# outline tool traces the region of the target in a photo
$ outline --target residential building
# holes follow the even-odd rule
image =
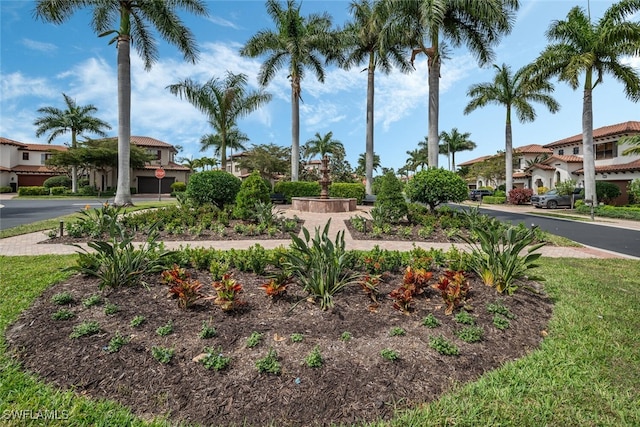
[[[578,187],[584,187],[582,133],[543,145],[534,144],[514,149],[514,172],[513,177],[514,187],[531,188],[536,192],[538,187],[554,188],[557,183],[569,180],[575,181]],[[640,135],[640,121],[630,121],[594,129],[593,133],[595,158],[596,180],[611,182],[619,187],[622,194],[614,203],[625,205],[628,201],[627,190],[628,183],[634,179],[640,179],[640,154],[622,155],[622,152],[631,147],[629,143],[621,144],[617,142],[624,136]],[[489,181],[483,177],[476,177],[469,185],[474,188],[504,184],[504,180],[497,183]],[[469,166],[496,156],[485,156],[459,164],[459,166]]]
[[[45,161],[56,150],[67,150],[66,146],[40,144],[28,144],[0,137],[0,186],[11,186],[14,191],[21,186],[41,186],[47,178],[61,174],[61,172],[46,166]],[[187,182],[190,171],[188,167],[175,163],[175,156],[178,152],[173,145],[150,137],[132,136],[131,143],[145,150],[155,158],[142,168],[130,170],[131,186],[137,193],[158,193],[159,187],[159,181],[155,176],[155,171],[160,168],[164,169],[165,177],[160,181],[162,193],[167,193],[171,191],[170,187],[175,181]],[[103,191],[113,188],[117,185],[117,168],[112,168],[97,170],[92,170],[87,173],[91,185]]]

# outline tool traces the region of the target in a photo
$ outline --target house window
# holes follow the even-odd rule
[[[559,149],[558,154],[559,155],[564,155],[564,149]]]
[[[241,171],[240,165],[236,164],[235,167],[235,171],[236,173],[240,173]]]
[[[578,155],[579,153],[579,147],[574,147],[573,149],[573,153],[574,155]]]
[[[162,152],[161,150],[157,150],[156,155],[156,160],[161,160],[161,159],[162,155],[161,157]]]
[[[44,165],[46,160],[50,159],[52,156],[52,154],[50,153],[44,153],[46,154],[41,154],[41,159],[40,163],[43,165]]]
[[[23,152],[22,155],[22,160],[29,160],[29,152]]]
[[[607,159],[615,158],[617,154],[616,151],[617,144],[613,142],[605,142],[607,143],[595,144],[595,160]]]

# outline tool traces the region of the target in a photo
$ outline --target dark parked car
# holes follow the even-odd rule
[[[564,207],[572,207],[572,195],[561,195],[557,194],[557,190],[551,190],[544,194],[540,195],[533,195],[531,198],[531,204],[537,208],[545,208],[554,209],[561,206]],[[584,198],[584,194],[581,188],[576,188],[573,192],[573,199],[574,201]]]
[[[469,195],[469,199],[473,201],[481,201],[484,196],[491,196],[494,194],[493,191],[486,189],[475,189],[470,191]]]

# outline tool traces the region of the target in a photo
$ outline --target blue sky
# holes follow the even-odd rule
[[[98,108],[97,116],[111,124],[113,137],[117,129],[116,48],[92,32],[87,13],[76,13],[69,22],[56,26],[33,19],[33,2],[0,0],[1,54],[0,76],[2,84],[0,136],[27,143],[46,143],[46,137],[36,138],[33,122],[38,116],[37,109],[47,105],[64,109],[63,92],[73,97],[79,105],[92,104]],[[212,152],[200,152],[199,139],[212,130],[204,116],[187,102],[169,93],[166,86],[187,78],[204,82],[215,76],[222,78],[227,70],[248,75],[250,85],[257,89],[257,76],[262,60],[242,57],[237,53],[246,40],[261,29],[274,28],[262,1],[208,1],[210,18],[185,16],[185,21],[195,34],[200,50],[200,60],[195,65],[183,61],[177,50],[159,39],[160,57],[149,73],[132,48],[132,135],[149,136],[184,148],[178,156],[189,157],[213,156]],[[310,72],[302,83],[301,144],[318,132],[323,135],[330,131],[345,145],[348,160],[355,167],[358,155],[365,151],[365,111],[366,77],[362,66],[346,70],[328,66],[325,84],[318,83]],[[376,74],[375,149],[385,167],[400,168],[407,160],[406,151],[414,149],[427,134],[427,105],[428,93],[426,60],[421,56],[416,62],[416,71],[408,73]],[[504,147],[505,109],[491,105],[465,116],[463,110],[469,100],[465,94],[471,84],[492,81],[494,70],[489,64],[481,69],[465,48],[452,50],[442,69],[440,87],[440,131],[450,131],[455,127],[462,132],[469,132],[478,146],[475,150],[456,153],[456,163],[495,153]],[[514,28],[495,49],[495,64],[507,63],[515,70],[534,60],[547,43],[544,33],[552,20],[563,19],[572,6],[587,8],[587,0],[524,0]],[[554,81],[556,88],[554,95],[562,107],[555,115],[536,104],[536,122],[522,124],[514,120],[513,132],[514,147],[530,144],[546,144],[581,132],[582,90],[574,91],[565,84]],[[251,144],[274,143],[287,146],[291,143],[290,87],[286,70],[281,70],[266,90],[274,95],[269,104],[239,122],[240,129],[249,135]],[[640,118],[640,105],[627,100],[621,86],[610,76],[605,76],[604,82],[594,90],[594,128]],[[326,11],[332,16],[335,25],[343,25],[349,18],[348,1],[306,1],[302,3],[303,14]],[[590,0],[591,16],[595,21],[612,2]],[[640,57],[626,59],[640,71]],[[66,144],[70,137],[58,137],[54,144]],[[447,167],[446,157],[440,156],[440,166]]]

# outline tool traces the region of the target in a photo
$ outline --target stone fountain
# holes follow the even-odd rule
[[[329,198],[329,186],[331,183],[329,176],[329,157],[325,155],[322,159],[320,169],[321,177],[319,181],[321,188],[320,197],[292,197],[292,209],[305,212],[326,213],[348,212],[356,210],[356,198]]]

